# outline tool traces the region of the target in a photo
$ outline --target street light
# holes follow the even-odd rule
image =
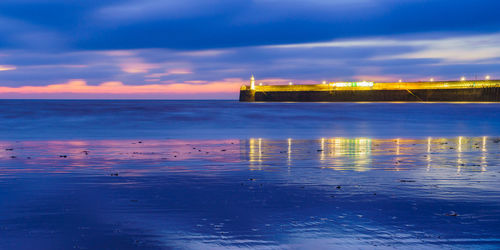
[[[460,80],[463,81],[467,80],[466,79],[465,75],[464,77],[463,75]]]
[[[490,75],[486,75],[485,79],[488,80],[490,80]]]
[[[434,78],[430,78],[430,82],[434,82]]]

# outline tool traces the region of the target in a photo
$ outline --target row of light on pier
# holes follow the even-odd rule
[[[491,76],[490,75],[486,75],[485,78],[485,80],[490,80],[491,78]],[[465,81],[467,80],[465,76],[462,76],[460,79],[460,81]],[[434,78],[430,78],[429,80],[430,82],[434,82],[435,80]],[[400,82],[402,82],[401,78],[399,81]]]
[[[485,78],[485,80],[490,80],[491,78],[491,76],[490,75],[486,75]],[[460,79],[460,81],[466,81],[466,77],[464,76],[463,75]],[[434,78],[430,78],[429,80],[430,82],[434,82],[435,80]],[[322,81],[322,84],[327,84],[327,82],[326,81]],[[401,82],[400,83],[404,81],[401,79],[397,82]],[[292,85],[292,82],[290,82],[289,85]]]
[[[463,75],[460,79],[460,81],[466,81],[466,77],[464,76]],[[489,80],[491,79],[490,75],[486,75],[485,78],[485,80]],[[434,82],[434,78],[430,78],[430,81],[433,82]],[[399,80],[399,82],[402,82],[402,80]]]
[[[491,76],[490,75],[486,75],[485,78],[485,80],[490,80],[491,78]],[[464,76],[463,75],[460,79],[460,81],[466,81],[466,77]],[[434,82],[435,80],[434,78],[430,78],[429,80],[430,82]],[[322,84],[326,85],[327,83],[327,81],[322,81]],[[293,82],[289,82],[289,85],[293,85]],[[259,86],[262,86],[263,84],[264,83],[259,83]],[[397,82],[403,82],[403,80],[401,79]]]

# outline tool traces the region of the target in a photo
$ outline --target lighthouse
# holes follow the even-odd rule
[[[253,75],[252,74],[250,81],[250,88],[251,90],[255,90],[255,79]]]

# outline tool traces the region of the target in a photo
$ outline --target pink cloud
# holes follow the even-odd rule
[[[146,63],[139,59],[135,58],[131,58],[119,64],[122,70],[122,71],[132,74],[143,73],[147,73],[152,69],[159,68],[160,66],[156,64],[154,64]]]
[[[9,65],[0,65],[0,71],[5,71],[16,70],[17,68],[17,67]]]
[[[110,56],[133,56],[136,54],[132,51],[128,50],[108,50],[110,51],[106,51],[102,52],[102,54]]]
[[[25,66],[22,68],[31,69],[36,69],[53,68],[87,68],[88,66],[89,65],[77,64],[49,64],[47,65],[39,65]]]
[[[148,75],[145,77],[156,78],[157,78],[170,75],[179,75],[188,74],[192,74],[192,71],[188,69],[170,69],[163,73],[156,73]]]
[[[185,81],[184,83],[197,84],[203,84],[208,83],[208,81],[198,80],[193,80],[189,81]]]
[[[123,94],[194,94],[221,93],[238,93],[240,86],[245,82],[241,79],[226,79],[222,81],[215,81],[200,85],[196,85],[185,83],[161,84],[131,85],[126,85],[121,82],[115,81],[109,82],[105,82],[99,85],[89,85],[83,80],[72,80],[68,82],[60,84],[55,84],[43,86],[32,86],[10,87],[0,87],[0,95],[5,94],[62,94],[66,93],[77,94],[114,94],[118,95]]]

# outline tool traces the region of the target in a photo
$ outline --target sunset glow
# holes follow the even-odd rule
[[[296,1],[253,1],[246,3],[236,1],[229,4],[219,1],[209,4],[196,0],[176,3],[156,0],[144,1],[89,2],[81,6],[75,3],[62,4],[57,1],[52,5],[44,1],[25,0],[20,3],[9,1],[0,3],[0,36],[0,98],[121,98],[125,95],[130,98],[205,99],[238,99],[238,87],[247,83],[251,75],[255,76],[258,85],[287,85],[291,82],[295,85],[335,82],[369,81],[378,82],[414,81],[471,79],[499,79],[500,34],[497,28],[500,23],[494,10],[497,4],[480,0],[473,5],[466,1],[452,1],[420,3],[414,0],[401,5],[388,0],[374,1],[310,1],[306,4]],[[477,11],[455,20],[446,17],[456,15],[457,9],[472,9]],[[415,22],[415,13],[426,13],[426,19]],[[18,15],[15,13],[29,13],[36,8],[38,15]],[[75,79],[86,84],[75,84]],[[108,82],[121,82],[108,86]],[[211,12],[202,11],[211,7]]]
[[[66,83],[41,86],[4,87],[0,87],[0,94],[6,93],[29,94],[44,94],[65,93],[88,94],[130,94],[134,93],[139,94],[147,94],[154,93],[158,94],[187,93],[237,93],[243,79],[225,79],[224,81],[216,82],[211,82],[197,85],[185,83],[163,84],[128,85],[126,85],[121,82],[115,81],[102,83],[98,85],[89,85],[83,80],[72,80]]]

